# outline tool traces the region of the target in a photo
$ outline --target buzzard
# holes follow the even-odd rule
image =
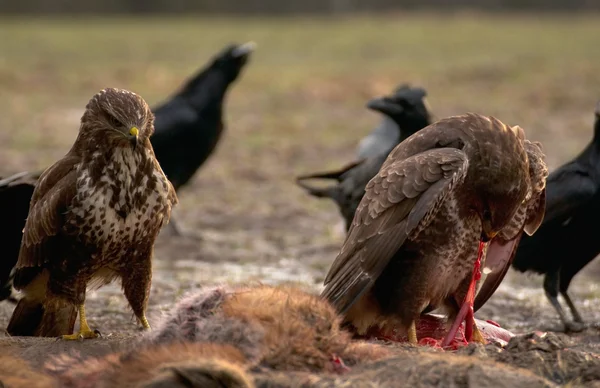
[[[117,278],[121,279],[125,295],[137,318],[146,330],[150,327],[145,315],[151,281],[151,261],[154,241],[161,227],[169,220],[171,209],[177,202],[175,191],[156,160],[149,138],[153,131],[153,115],[145,101],[139,96],[129,91],[110,88],[101,91],[90,100],[82,117],[78,136],[69,152],[60,160],[43,172],[35,188],[23,234],[14,280],[15,288],[23,291],[24,295],[15,308],[7,329],[10,335],[61,336],[65,339],[92,338],[98,336],[87,324],[84,305],[87,286],[97,288]],[[71,335],[78,312],[80,323],[79,332]]]
[[[455,324],[441,345],[448,345],[466,315],[466,340],[485,341],[474,323],[473,310],[475,286],[480,275],[479,264],[486,242],[500,234],[510,240],[523,229],[530,235],[535,231],[543,219],[545,176],[530,176],[529,154],[538,159],[541,152],[538,145],[527,141],[521,128],[507,126],[495,118],[471,114],[444,119],[421,130],[400,144],[392,151],[376,176],[368,183],[365,194],[359,205],[346,239],[326,278],[322,296],[331,302],[360,335],[379,327],[385,332],[398,327],[405,331],[410,342],[417,343],[416,322],[422,313],[444,307]]]
[[[569,286],[574,276],[600,253],[600,241],[597,237],[597,224],[600,211],[600,102],[596,107],[593,139],[583,151],[573,160],[560,167],[551,173],[547,181],[547,206],[545,218],[538,232],[532,237],[524,236],[518,246],[512,267],[522,272],[533,271],[545,275],[543,286],[548,298],[560,317],[566,331],[582,331],[585,327],[584,322],[567,292]],[[559,291],[572,313],[573,320],[568,319],[557,298]]]
[[[337,171],[313,174],[297,177],[296,182],[311,195],[320,198],[331,198],[336,202],[345,221],[346,229],[350,228],[356,209],[365,192],[365,187],[371,178],[377,173],[390,152],[397,144],[431,123],[432,115],[428,108],[425,98],[426,94],[425,90],[421,88],[411,88],[406,86],[396,91],[395,95],[372,99],[367,106],[371,109],[379,111],[385,115],[394,122],[394,131],[396,135],[395,138],[381,137],[369,143],[368,153],[374,153],[377,149],[379,153],[348,165]],[[322,188],[313,187],[303,182],[308,179],[335,179],[338,183],[328,187]]]

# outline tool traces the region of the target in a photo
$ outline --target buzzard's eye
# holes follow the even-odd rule
[[[117,119],[110,115],[108,117],[108,121],[111,126],[115,128],[118,128],[122,126],[122,124]]]

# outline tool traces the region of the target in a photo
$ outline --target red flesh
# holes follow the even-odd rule
[[[446,319],[440,315],[425,314],[421,316],[417,322],[416,329],[419,340],[419,345],[441,348],[441,341],[445,337],[447,332]],[[506,344],[515,335],[510,332],[502,328],[497,323],[475,319],[477,326],[487,341],[497,342],[501,344]],[[394,342],[405,342],[408,340],[406,334],[399,331],[395,331],[384,333],[377,329],[373,328],[367,334],[365,339],[373,337]],[[455,350],[463,346],[467,345],[464,334],[464,325],[460,324],[457,335],[446,348],[448,350]]]
[[[465,338],[468,343],[472,339],[474,318],[474,312],[473,308],[477,281],[481,278],[480,265],[481,267],[481,261],[486,243],[480,240],[477,260],[474,265],[472,277],[465,299],[454,322],[442,343],[442,347],[447,347],[455,337],[462,322],[465,321]]]

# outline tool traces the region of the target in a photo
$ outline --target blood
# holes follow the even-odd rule
[[[486,322],[497,327],[501,327],[498,323],[492,320],[486,320]]]
[[[342,359],[338,356],[336,354],[332,354],[332,361],[334,369],[337,373],[344,373],[350,371],[350,368],[346,366]]]
[[[459,327],[464,320],[465,322],[465,337],[467,342],[471,341],[473,332],[474,314],[473,306],[475,297],[475,291],[477,282],[481,277],[481,273],[480,269],[481,265],[481,261],[486,243],[482,241],[479,242],[478,256],[474,265],[472,277],[465,299],[457,316],[446,337],[442,343],[442,347],[447,347],[455,337]]]
[[[447,333],[446,327],[446,321],[442,316],[429,314],[425,314],[420,317],[416,324],[417,339],[419,338],[419,345],[432,347],[451,351],[456,350],[468,344],[465,337],[465,325],[461,323],[454,338],[450,342],[447,346],[443,347],[442,342]],[[491,341],[499,343],[507,343],[514,334],[500,327],[496,322],[480,320],[475,319],[477,326],[487,341]],[[368,340],[373,338],[386,341],[404,343],[408,341],[406,334],[399,330],[393,329],[385,332],[377,328],[373,328],[364,336],[357,336],[355,337]]]

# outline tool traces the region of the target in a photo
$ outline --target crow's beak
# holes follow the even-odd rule
[[[135,150],[137,146],[138,140],[138,136],[139,132],[138,128],[134,126],[134,127],[131,128],[129,132],[130,134],[130,141],[133,149]]]
[[[370,100],[367,104],[367,108],[377,111],[384,111],[389,105],[389,103],[385,97],[381,97],[383,98],[375,98]]]
[[[239,57],[247,55],[255,50],[255,49],[257,45],[255,42],[251,41],[237,47],[232,51],[232,55],[235,57]]]

